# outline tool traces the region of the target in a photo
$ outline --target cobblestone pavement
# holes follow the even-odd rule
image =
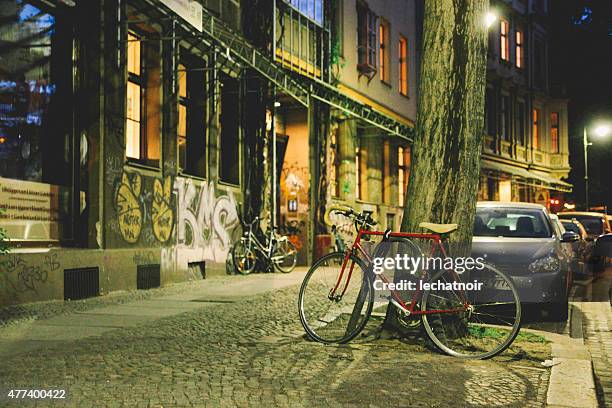
[[[583,314],[583,330],[584,340],[591,353],[595,377],[596,388],[598,400],[601,407],[612,407],[612,315],[610,293],[612,282],[612,268],[608,268],[605,273],[594,280],[586,289],[580,307]]]
[[[297,287],[290,287],[237,302],[218,304],[134,327],[113,330],[96,337],[62,342],[35,352],[15,354],[0,360],[0,390],[11,388],[65,388],[68,393],[67,405],[76,407],[99,406],[200,406],[204,407],[245,406],[338,406],[483,407],[500,406],[505,407],[544,406],[549,372],[538,363],[548,355],[547,344],[536,344],[537,353],[529,350],[531,343],[518,343],[503,355],[487,361],[466,361],[438,354],[425,347],[423,341],[374,340],[371,336],[340,346],[327,346],[304,340],[296,309]],[[0,399],[0,406],[13,404]],[[380,322],[373,319],[369,330]],[[38,406],[53,405],[39,400]]]

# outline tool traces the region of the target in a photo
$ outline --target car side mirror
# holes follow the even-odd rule
[[[572,231],[566,231],[562,236],[560,241],[565,243],[568,242],[575,242],[581,240],[580,235]]]

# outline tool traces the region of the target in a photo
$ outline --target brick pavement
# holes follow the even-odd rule
[[[208,306],[105,331],[90,337],[47,342],[35,351],[24,352],[17,348],[0,360],[0,388],[67,388],[69,395],[66,405],[75,407],[100,406],[212,406],[381,406],[441,407],[452,406],[505,407],[544,406],[549,370],[539,367],[541,356],[532,356],[517,345],[501,356],[488,361],[465,361],[435,353],[425,347],[423,341],[372,340],[370,336],[343,346],[326,346],[304,340],[296,309],[297,287],[293,286],[252,296],[245,300],[222,299],[212,295],[199,299],[201,303],[217,300]],[[253,277],[235,277],[248,287]]]

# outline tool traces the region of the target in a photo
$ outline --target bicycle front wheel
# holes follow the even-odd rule
[[[364,328],[371,313],[374,301],[374,292],[364,264],[360,259],[351,254],[343,271],[342,266],[346,254],[342,252],[335,252],[324,256],[315,262],[306,275],[300,289],[298,303],[300,320],[307,334],[315,341],[326,343],[345,343],[354,338]]]
[[[272,257],[273,262],[276,269],[283,273],[289,273],[295,268],[297,261],[297,250],[293,243],[287,239],[287,240],[278,241]]]
[[[453,271],[440,271],[429,282],[429,290],[425,289],[422,298],[422,322],[428,336],[439,349],[447,354],[458,357],[474,359],[485,359],[490,358],[502,352],[514,341],[520,329],[521,313],[521,305],[517,289],[511,279],[497,269],[487,264],[482,270],[474,269],[459,276]]]

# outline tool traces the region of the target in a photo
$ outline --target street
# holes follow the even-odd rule
[[[463,401],[462,406],[544,406],[550,369],[539,364],[550,356],[550,347],[537,336],[519,337],[513,346],[499,357],[484,361],[466,361],[438,354],[427,347],[420,337],[408,341],[380,340],[368,335],[343,346],[326,346],[306,340],[296,312],[297,285],[305,274],[302,269],[288,275],[268,274],[223,277],[157,290],[150,298],[131,300],[121,297],[66,303],[45,320],[24,319],[1,327],[0,356],[0,387],[5,397],[7,389],[66,389],[68,406],[399,406],[446,407]],[[375,316],[365,331],[370,333],[383,321]],[[1,404],[18,405],[22,403],[4,399]],[[50,405],[49,401],[38,401],[39,406]]]

